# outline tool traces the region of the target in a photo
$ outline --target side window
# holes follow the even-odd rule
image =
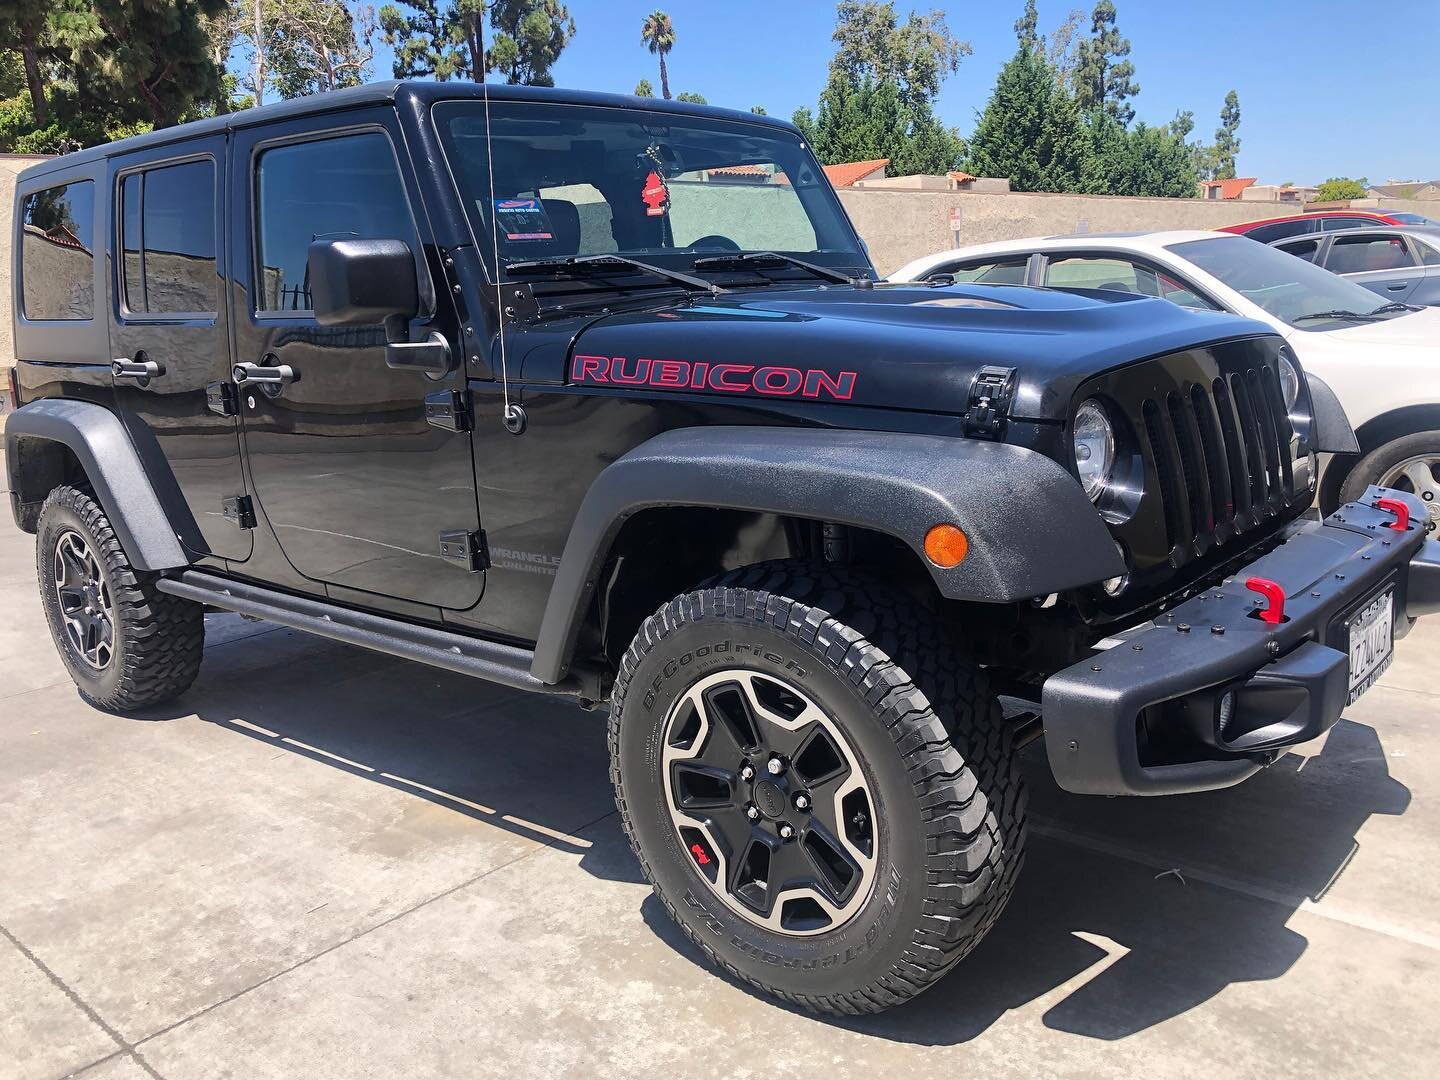
[[[1182,282],[1161,272],[1158,276],[1161,297],[1180,306],[1194,310],[1211,311],[1221,310],[1217,306],[1195,292]]]
[[[260,153],[256,167],[256,310],[262,312],[307,312],[312,308],[307,275],[308,246],[314,240],[351,239],[400,239],[410,245],[412,253],[419,254],[416,230],[389,138],[376,131],[274,147]]]
[[[1440,247],[1433,246],[1426,242],[1416,240],[1415,246],[1420,255],[1423,265],[1430,266],[1440,266]]]
[[[1359,228],[1372,227],[1378,223],[1370,219],[1339,217],[1328,217],[1321,220],[1321,231],[1338,231]]]
[[[1045,282],[1047,286],[1095,289],[1133,293],[1157,297],[1160,293],[1155,273],[1121,258],[1105,257],[1072,257],[1052,259],[1047,265]]]
[[[85,321],[94,317],[94,181],[85,180],[36,192],[24,197],[21,209],[21,268],[23,313],[27,320]]]
[[[159,167],[122,177],[119,200],[122,294],[127,313],[165,315],[215,313],[218,305],[215,223],[215,167],[209,159]]]
[[[1313,239],[1308,239],[1277,245],[1279,250],[1314,263],[1318,252],[1320,241]]]
[[[932,276],[950,275],[957,282],[971,283],[1020,285],[1025,284],[1029,255],[1016,258],[958,265],[953,268],[934,271]]]
[[[1282,238],[1301,235],[1315,231],[1312,227],[1316,222],[1300,217],[1292,220],[1274,223],[1249,230],[1243,235],[1262,243],[1269,243]]]
[[[1335,274],[1345,274],[1396,269],[1415,265],[1414,260],[1407,251],[1402,237],[1347,236],[1335,238],[1325,267]]]

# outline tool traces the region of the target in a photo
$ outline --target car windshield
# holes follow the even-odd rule
[[[1346,317],[1345,313],[1366,317],[1380,306],[1377,294],[1298,257],[1238,235],[1197,240],[1168,245],[1166,249],[1199,267],[1274,316],[1291,325],[1305,330],[1328,330],[1369,320]],[[1374,319],[1388,318],[1406,312],[1400,307],[1373,315]]]
[[[1383,212],[1389,217],[1402,224],[1425,227],[1440,227],[1440,222],[1413,212],[1387,210]]]
[[[697,260],[770,251],[828,268],[870,273],[869,262],[811,150],[797,133],[759,122],[687,115],[642,108],[614,108],[538,102],[490,102],[489,111],[493,140],[486,146],[486,113],[482,101],[450,101],[435,106],[435,121],[474,231],[489,265],[493,230],[502,264],[535,264],[588,256],[620,256],[673,270],[693,271]],[[786,273],[806,272],[780,260],[743,261],[738,265],[787,267]],[[574,268],[620,267],[618,260],[590,260]]]

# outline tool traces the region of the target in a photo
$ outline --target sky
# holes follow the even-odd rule
[[[1130,39],[1140,94],[1132,102],[1138,119],[1159,125],[1186,108],[1196,115],[1194,138],[1212,139],[1227,90],[1237,90],[1242,112],[1238,173],[1268,183],[1316,183],[1332,176],[1366,177],[1369,181],[1440,178],[1440,79],[1435,68],[1440,47],[1440,0],[1393,0],[1368,18],[1353,0],[1209,0],[1116,0],[1119,31]],[[676,28],[677,44],[667,58],[672,93],[701,92],[711,104],[743,109],[760,104],[769,114],[788,118],[798,106],[815,107],[833,50],[834,4],[825,0],[660,0]],[[658,0],[566,0],[579,31],[552,71],[558,86],[629,93],[643,77],[659,91],[658,62],[640,41],[639,26]],[[968,137],[1001,69],[1017,48],[1013,27],[1024,0],[918,1],[916,10],[943,9],[952,32],[974,48],[942,90],[936,107],[941,120]],[[1040,30],[1048,34],[1073,7],[1093,7],[1092,0],[1039,0]],[[389,78],[392,58],[380,42],[374,77]],[[897,0],[902,17],[913,5]]]

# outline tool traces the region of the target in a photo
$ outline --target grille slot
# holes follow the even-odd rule
[[[1143,401],[1140,413],[1151,465],[1156,476],[1171,563],[1177,566],[1277,514],[1294,494],[1291,458],[1293,435],[1276,374],[1267,364],[1182,386]]]

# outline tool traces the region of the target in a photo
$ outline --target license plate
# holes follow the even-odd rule
[[[1376,682],[1388,667],[1393,657],[1394,589],[1390,589],[1371,601],[1357,614],[1348,621],[1350,668],[1348,703],[1353,703]]]

